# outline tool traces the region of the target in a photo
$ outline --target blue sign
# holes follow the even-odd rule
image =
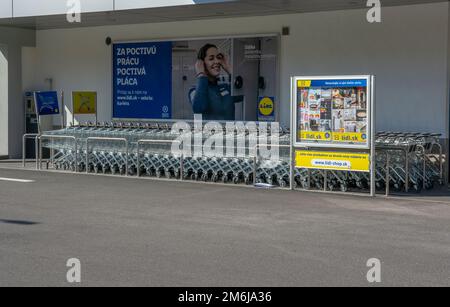
[[[311,87],[328,87],[332,88],[337,87],[335,88],[352,87],[366,87],[367,85],[367,80],[365,79],[356,79],[352,80],[312,80]]]
[[[122,43],[113,45],[113,118],[140,119],[172,119],[172,42],[144,42],[142,43]]]
[[[38,116],[41,115],[41,116],[46,115],[56,115],[60,114],[60,109],[58,101],[58,93],[55,91],[51,91],[47,92],[35,92],[35,96],[36,112]]]

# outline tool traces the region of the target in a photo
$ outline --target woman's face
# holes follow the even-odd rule
[[[223,55],[219,52],[217,48],[212,47],[208,49],[206,57],[204,61],[205,62],[206,70],[209,75],[213,77],[217,77],[220,75],[221,71],[221,62]]]

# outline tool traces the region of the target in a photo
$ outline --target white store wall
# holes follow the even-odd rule
[[[150,24],[37,31],[36,67],[28,67],[36,72],[35,84],[46,89],[45,78],[54,78],[54,88],[68,93],[66,101],[70,102],[69,93],[74,90],[96,90],[99,94],[99,121],[111,120],[111,47],[105,46],[105,38],[109,36],[116,40],[162,39],[228,35],[279,33],[283,26],[291,26],[291,35],[281,37],[281,82],[280,111],[282,123],[288,124],[290,113],[290,75],[374,74],[377,78],[377,130],[439,132],[448,138],[448,99],[447,72],[449,28],[449,3],[445,3],[383,8],[383,23],[370,25],[366,20],[366,10],[353,10],[272,16],[207,20]]]
[[[0,45],[0,114],[8,114],[8,65],[7,46],[4,45]],[[0,120],[0,156],[8,156],[8,120]]]
[[[0,27],[1,62],[0,75],[0,155],[8,155],[12,158],[17,158],[21,156],[22,148],[22,136],[24,133],[24,109],[22,87],[22,46],[35,46],[35,31],[31,30]]]

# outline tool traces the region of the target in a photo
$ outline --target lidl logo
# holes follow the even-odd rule
[[[260,115],[263,116],[273,116],[274,112],[275,105],[274,104],[274,98],[270,97],[264,97],[260,99],[259,106],[258,105]]]

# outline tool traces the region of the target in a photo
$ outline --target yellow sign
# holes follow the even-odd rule
[[[300,150],[296,152],[296,168],[329,170],[363,172],[370,172],[370,154],[349,153],[329,152],[310,151],[304,150]]]
[[[262,116],[269,116],[273,115],[274,111],[274,102],[272,98],[268,97],[265,97],[261,99],[259,103],[259,111]]]
[[[365,133],[338,133],[334,132],[332,136],[334,142],[356,143],[366,143],[367,141],[367,134]]]
[[[96,114],[97,110],[96,111],[97,105],[97,93],[95,92],[74,92],[72,93],[73,105],[73,114],[79,114],[77,115],[86,114]]]
[[[298,80],[297,83],[298,87],[301,88],[307,88],[311,87],[312,81],[310,80]]]
[[[314,141],[331,141],[332,137],[330,132],[311,132],[303,131],[301,132],[300,133],[300,138],[301,140]]]

